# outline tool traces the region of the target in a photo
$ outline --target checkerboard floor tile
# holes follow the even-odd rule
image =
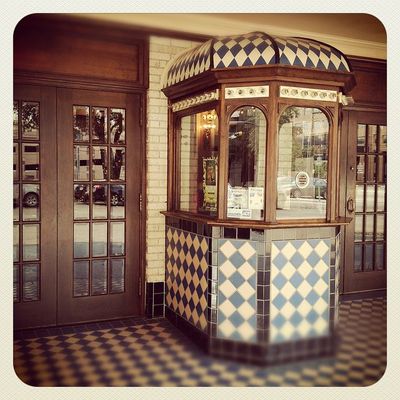
[[[165,319],[136,319],[89,325],[83,327],[55,328],[40,330],[36,332],[17,332],[14,341],[14,364],[17,374],[24,382],[34,386],[365,386],[373,384],[383,375],[386,364],[386,301],[382,298],[344,302],[340,305],[340,327],[341,339],[336,357],[329,359],[315,360],[273,367],[258,367],[209,357],[196,347]]]

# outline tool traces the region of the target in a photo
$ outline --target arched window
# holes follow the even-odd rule
[[[276,215],[277,219],[315,219],[326,218],[327,181],[328,171],[328,144],[329,124],[327,116],[318,108],[310,108],[293,106],[287,108],[281,115],[279,121],[278,152],[277,197],[277,211]]]
[[[259,108],[252,106],[244,106],[235,110],[230,116],[229,125],[228,185],[227,196],[227,217],[232,218],[261,220],[264,218],[264,203],[266,140],[267,123],[264,114]]]

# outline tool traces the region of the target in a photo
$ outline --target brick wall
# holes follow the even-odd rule
[[[186,49],[194,46],[199,43],[189,41],[152,36],[150,40],[149,61],[149,86],[147,102],[147,225],[146,242],[147,246],[146,255],[146,282],[159,282],[164,281],[165,259],[165,231],[164,217],[159,212],[166,209],[167,193],[167,99],[161,91],[162,84],[161,79],[167,63],[179,53]]]

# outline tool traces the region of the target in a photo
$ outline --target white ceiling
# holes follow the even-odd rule
[[[225,13],[211,14],[162,14],[158,13],[138,14],[127,13],[111,14],[73,14],[73,17],[114,23],[127,26],[158,30],[206,35],[225,35],[245,33],[253,31],[264,31],[272,35],[295,36],[307,37],[326,42],[336,47],[348,55],[386,59],[386,31],[381,22],[373,16],[366,14],[324,14],[320,13],[310,14],[289,13],[275,14],[255,13],[241,14],[229,14]]]

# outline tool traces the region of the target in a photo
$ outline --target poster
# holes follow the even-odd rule
[[[217,199],[217,157],[203,158],[203,209],[210,211],[216,211]]]
[[[249,205],[248,208],[252,210],[263,210],[264,208],[264,188],[262,187],[249,187],[248,190],[248,201]]]

